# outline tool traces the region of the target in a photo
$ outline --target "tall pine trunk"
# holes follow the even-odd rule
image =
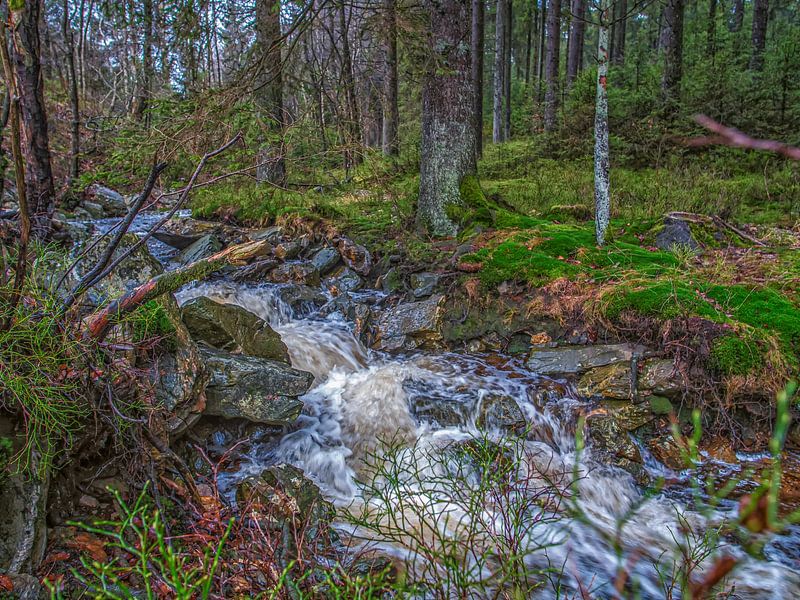
[[[734,0],[733,5],[733,14],[729,25],[730,31],[735,32],[741,31],[743,25],[744,15],[744,0]]]
[[[684,0],[667,0],[662,15],[663,21],[660,40],[660,46],[664,54],[664,65],[661,85],[662,99],[668,111],[674,110],[679,99],[682,74]]]
[[[596,239],[598,245],[603,245],[610,218],[609,149],[608,110],[607,91],[607,79],[609,56],[608,48],[609,42],[609,35],[608,24],[610,20],[609,0],[601,0],[598,42],[598,66],[596,98],[594,163],[594,184]]]
[[[512,27],[513,19],[512,15],[513,11],[513,0],[507,0],[507,9],[505,15],[506,23],[504,28],[506,37],[504,62],[505,66],[504,82],[504,113],[503,136],[504,141],[510,140],[511,118],[511,71],[513,39],[512,35],[513,31]]]
[[[548,8],[546,38],[547,36],[545,67],[545,84],[544,131],[555,131],[559,99],[559,77],[561,0],[550,0]]]
[[[750,61],[750,69],[757,71],[762,71],[764,62],[763,56],[765,47],[769,8],[769,0],[754,0],[753,9],[752,42],[752,53]]]
[[[36,239],[44,239],[49,235],[55,199],[46,109],[44,101],[43,76],[41,68],[39,31],[40,9],[40,0],[26,0],[19,9],[11,11],[12,37],[11,48],[13,65],[17,82],[22,135],[22,151],[25,158],[25,183],[32,237]]]
[[[256,45],[255,49],[256,75],[254,79],[255,93],[255,102],[262,129],[262,137],[257,154],[258,167],[256,171],[256,177],[259,182],[266,182],[281,186],[286,183],[286,172],[283,140],[284,116],[281,46],[280,3],[273,0],[256,0]]]
[[[506,47],[507,37],[505,32],[506,24],[506,13],[508,9],[508,0],[497,0],[496,6],[495,29],[495,53],[493,78],[493,143],[505,142],[504,113],[505,84],[506,68]]]
[[[356,95],[355,82],[355,77],[352,64],[352,56],[349,39],[348,26],[345,9],[345,5],[342,1],[338,7],[339,22],[341,41],[342,78],[344,83],[347,107],[347,125],[346,130],[349,137],[345,141],[344,163],[347,170],[361,162],[361,154],[358,147],[361,139],[360,111]]]
[[[70,159],[68,189],[70,189],[79,175],[80,133],[80,109],[76,68],[74,37],[70,22],[68,0],[64,0],[63,4],[62,27],[62,35],[65,45],[68,77],[71,114],[70,141]]]
[[[472,0],[472,41],[471,74],[473,87],[474,105],[476,158],[481,158],[483,151],[483,83],[485,28],[485,9],[484,0]]]
[[[570,8],[571,16],[568,41],[566,75],[566,84],[568,90],[577,77],[581,64],[583,45],[583,41],[585,34],[586,0],[571,0],[571,4]]]
[[[423,5],[429,17],[428,34],[429,50],[433,58],[424,78],[423,89],[422,137],[420,163],[420,187],[417,211],[417,223],[436,236],[455,235],[458,229],[446,212],[450,206],[463,204],[461,197],[461,186],[465,176],[476,174],[475,151],[474,99],[471,71],[471,56],[470,45],[465,43],[470,34],[470,0],[424,0]]]
[[[627,13],[627,0],[617,0],[614,5],[614,19],[612,51],[610,59],[611,63],[618,66],[624,64],[625,45],[626,37]]]
[[[398,91],[397,39],[396,0],[384,0],[384,6],[386,23],[384,57],[383,106],[382,141],[383,153],[388,156],[396,156],[399,150],[398,130],[399,126]]]

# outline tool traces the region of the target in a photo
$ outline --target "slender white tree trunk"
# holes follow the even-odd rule
[[[608,110],[607,89],[609,25],[609,0],[601,0],[598,45],[598,67],[596,101],[595,126],[594,168],[595,182],[595,207],[596,237],[598,245],[603,245],[610,218],[609,169],[609,151]]]

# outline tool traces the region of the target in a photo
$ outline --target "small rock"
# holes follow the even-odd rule
[[[651,359],[644,362],[640,376],[638,381],[640,390],[648,390],[654,394],[672,397],[680,394],[685,387],[683,381],[683,376],[677,369],[673,361],[666,359]]]
[[[292,263],[285,263],[280,265],[271,271],[270,277],[273,282],[278,283],[297,283],[312,286],[320,286],[320,274],[316,267],[310,262],[294,262]]]
[[[334,240],[335,245],[346,265],[362,276],[368,276],[372,267],[372,257],[369,251],[364,247],[345,237],[341,237]]]
[[[692,234],[690,226],[688,222],[673,215],[669,215],[665,217],[662,229],[657,233],[655,241],[657,247],[662,250],[671,251],[675,248],[687,248],[691,250],[696,250],[700,248],[700,245]]]
[[[392,267],[380,278],[381,289],[386,292],[389,293],[395,292],[404,289],[403,280],[402,276],[397,268]]]
[[[296,241],[289,241],[278,244],[274,249],[274,255],[280,260],[292,260],[298,257],[302,249],[302,245]]]
[[[291,425],[300,414],[304,403],[297,398],[307,392],[313,381],[313,374],[294,369],[283,363],[252,357],[232,354],[208,348],[201,348],[202,355],[211,374],[211,379],[206,389],[207,402],[204,414],[229,418],[243,418],[253,422],[284,426]]]
[[[83,494],[79,499],[79,506],[86,509],[93,510],[100,508],[100,503],[98,499],[93,496]]]
[[[676,441],[672,435],[666,434],[648,440],[647,446],[650,451],[657,460],[669,468],[675,470],[681,470],[688,467],[684,459],[681,447]]]
[[[182,264],[187,265],[208,257],[222,250],[222,243],[214,234],[208,234],[203,236],[180,253],[179,259]]]
[[[111,217],[117,217],[126,215],[128,211],[128,207],[123,196],[118,192],[107,187],[97,184],[92,184],[86,190],[86,197],[92,202],[100,206],[105,214]]]
[[[12,600],[40,600],[51,597],[37,578],[31,575],[18,573],[9,574],[0,574],[2,577],[7,579],[11,586],[10,595],[6,595],[6,590],[0,587],[0,597]]]
[[[254,232],[249,235],[249,239],[252,241],[259,241],[264,240],[268,241],[272,244],[278,244],[283,232],[283,227],[279,226],[272,226],[265,229]]]
[[[612,399],[626,400],[632,398],[632,382],[630,365],[625,363],[616,363],[591,369],[582,376],[577,387],[578,393],[586,397],[599,396]]]
[[[422,298],[432,295],[440,279],[440,275],[433,273],[425,272],[411,275],[410,282],[413,294],[415,298]]]
[[[260,282],[269,280],[269,273],[279,265],[279,261],[273,258],[264,258],[245,266],[240,267],[233,271],[230,276],[233,281],[238,282]]]
[[[336,248],[326,247],[317,252],[312,259],[312,262],[319,272],[321,276],[325,276],[334,270],[339,264],[342,258]]]
[[[293,313],[298,316],[307,315],[323,306],[328,302],[328,298],[323,291],[318,288],[305,285],[290,284],[281,287],[278,292],[282,302],[291,307]]]
[[[164,230],[165,229],[160,229],[153,234],[154,238],[163,243],[179,250],[184,250],[202,238],[203,236],[199,234],[195,234],[185,235]]]
[[[362,288],[364,284],[363,280],[359,275],[349,268],[345,268],[335,277],[329,280],[330,286],[336,289],[336,293],[347,293],[356,291]]]
[[[81,206],[90,216],[91,218],[98,219],[104,218],[106,216],[103,207],[99,204],[92,202],[88,201],[84,201]]]
[[[193,337],[219,349],[228,350],[239,348],[244,354],[277,361],[289,364],[289,357],[287,347],[282,341],[279,334],[272,329],[268,323],[256,315],[237,305],[220,303],[203,296],[200,296],[189,301],[182,307],[181,314],[183,320]]]
[[[621,362],[629,363],[634,355],[639,356],[645,353],[648,349],[643,346],[631,344],[615,344],[613,345],[576,346],[564,346],[553,348],[544,348],[536,347],[532,348],[527,364],[528,368],[536,373],[548,375],[553,374],[573,374],[582,373],[590,369]]]
[[[423,347],[435,349],[440,346],[443,338],[442,333],[442,325],[445,296],[438,295],[424,301],[409,303],[402,303],[395,307],[384,311],[380,313],[376,322],[377,349],[391,350],[408,349]]]
[[[524,415],[515,400],[509,396],[491,395],[484,398],[481,402],[477,423],[478,427],[484,430],[498,429],[503,432],[511,433],[518,436],[524,435],[528,425]]]

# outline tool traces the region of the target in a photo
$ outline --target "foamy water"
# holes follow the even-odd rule
[[[271,323],[288,346],[293,366],[315,374],[314,387],[303,397],[306,407],[293,430],[276,447],[254,449],[242,464],[239,477],[260,472],[266,465],[287,462],[300,467],[344,513],[361,518],[361,527],[344,517],[340,529],[364,543],[375,543],[381,551],[406,561],[411,574],[446,589],[446,596],[459,597],[459,582],[442,584],[449,571],[424,554],[458,556],[465,581],[483,581],[482,593],[468,597],[494,597],[512,584],[497,579],[503,563],[519,558],[524,578],[531,575],[521,590],[525,597],[618,597],[613,587],[620,582],[620,569],[628,573],[624,596],[648,598],[682,597],[680,586],[671,579],[682,551],[725,521],[724,511],[698,513],[662,494],[647,498],[628,473],[597,460],[588,448],[579,453],[575,441],[575,409],[585,403],[569,389],[528,371],[519,362],[480,355],[424,354],[394,357],[366,350],[341,319],[297,318],[281,299],[278,286],[251,287],[222,283],[201,285],[178,295],[182,303],[199,294],[241,305]],[[733,554],[740,562],[727,582],[733,598],[800,598],[800,575],[782,564],[752,559],[726,538],[713,553],[698,562],[695,579],[721,554]],[[496,396],[514,399],[530,427],[524,440],[509,437],[489,422],[480,431],[476,424],[483,403]],[[484,485],[488,477],[463,450],[475,439],[496,445],[513,465],[502,472],[503,484]],[[436,407],[449,406],[447,419],[437,418]]]

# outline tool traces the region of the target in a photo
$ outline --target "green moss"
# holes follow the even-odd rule
[[[151,341],[157,339],[168,348],[174,348],[176,341],[175,335],[176,329],[168,313],[160,301],[152,300],[147,302],[132,313],[125,320],[131,327],[131,333],[132,341],[139,343]]]
[[[643,316],[669,319],[684,316],[701,316],[716,321],[722,320],[722,316],[710,303],[705,300],[691,287],[682,282],[674,281],[653,281],[655,282],[640,285],[633,289],[621,286],[611,291],[606,297],[604,312],[605,316],[610,319],[617,319],[624,311],[631,311]]]
[[[752,339],[748,339],[732,335],[726,335],[714,341],[711,350],[711,366],[721,373],[727,375],[748,375],[764,367],[764,358],[763,353],[756,342]]]

